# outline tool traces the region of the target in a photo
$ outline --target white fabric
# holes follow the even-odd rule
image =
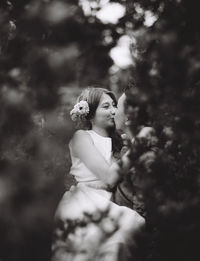
[[[74,155],[71,147],[71,143],[70,141],[69,146],[71,156],[72,164],[70,171],[70,174],[73,175],[78,183],[78,186],[87,186],[93,188],[98,191],[95,191],[108,199],[112,198],[111,197],[111,193],[107,191],[106,190],[106,185],[96,176],[92,173],[80,159],[75,156]],[[112,162],[112,142],[110,137],[105,137],[101,136],[92,130],[87,130],[89,131],[86,131],[91,137],[94,144],[97,149],[109,164],[113,163]],[[85,153],[87,153],[87,148],[85,148]]]
[[[78,182],[87,181],[94,181],[99,180],[86,166],[80,159],[75,156],[74,155],[71,147],[71,143],[70,141],[69,146],[71,156],[72,164],[70,171],[70,174],[74,176]],[[109,164],[111,163],[111,158],[112,152],[111,154],[112,147],[111,138],[98,135],[97,133],[92,130],[88,130],[87,132],[91,137],[95,146],[97,149]],[[85,148],[85,153],[87,153],[87,148]]]
[[[101,221],[88,223],[86,227],[81,228],[77,227],[77,229],[86,231],[85,232],[83,239],[73,233],[73,244],[71,240],[71,247],[77,249],[74,253],[74,258],[70,259],[74,261],[80,255],[79,250],[83,247],[86,257],[79,260],[94,260],[95,255],[96,256],[95,260],[103,260],[97,257],[97,251],[99,256],[105,255],[105,261],[119,261],[119,253],[122,244],[125,252],[126,247],[133,239],[135,234],[144,224],[144,219],[136,212],[123,206],[119,206],[110,201],[111,193],[103,189],[104,184],[81,162],[81,160],[75,157],[70,148],[72,160],[72,167],[70,173],[75,176],[75,177],[78,182],[78,186],[72,186],[70,190],[66,192],[60,202],[56,212],[55,218],[62,221],[64,225],[71,220],[84,220],[86,213],[87,213],[96,220],[95,216],[102,215],[101,213],[106,213]],[[112,160],[112,143],[110,138],[105,138],[90,130],[89,133],[96,147],[109,164]],[[57,239],[54,244],[54,248],[61,249],[60,245],[60,239]],[[94,256],[91,259],[87,256]],[[66,241],[61,244],[67,244]],[[80,244],[76,243],[81,240]],[[107,233],[111,233],[110,237]],[[70,240],[69,236],[66,240]],[[122,260],[126,260],[125,256]]]

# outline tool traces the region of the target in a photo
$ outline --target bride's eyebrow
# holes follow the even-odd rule
[[[110,105],[110,103],[108,102],[104,102],[101,104],[102,106],[106,105]]]

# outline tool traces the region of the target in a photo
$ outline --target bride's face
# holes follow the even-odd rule
[[[116,105],[112,98],[107,94],[103,93],[103,95],[102,95],[98,106],[93,119],[92,120],[92,125],[95,126],[106,129],[110,128],[115,126],[115,123],[114,119],[116,110]]]

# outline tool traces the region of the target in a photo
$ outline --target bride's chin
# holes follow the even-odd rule
[[[107,129],[110,130],[116,129],[115,128],[115,122],[111,122],[111,123],[107,125]]]
[[[113,126],[115,126],[115,121],[114,120],[110,120],[109,122],[108,120],[108,125]]]

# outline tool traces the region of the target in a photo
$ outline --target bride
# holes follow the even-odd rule
[[[127,260],[129,253],[129,242],[134,240],[135,235],[143,228],[145,222],[143,218],[136,212],[126,207],[119,206],[111,201],[112,191],[118,183],[123,177],[114,155],[118,150],[115,132],[115,120],[114,122],[117,101],[113,93],[108,90],[100,88],[89,88],[84,90],[78,98],[77,103],[71,112],[71,118],[79,124],[81,129],[76,131],[69,144],[72,163],[70,174],[74,176],[78,184],[71,187],[70,191],[65,192],[58,206],[55,216],[56,225],[52,247],[52,261],[70,260],[85,261],[103,260],[108,261]]]

